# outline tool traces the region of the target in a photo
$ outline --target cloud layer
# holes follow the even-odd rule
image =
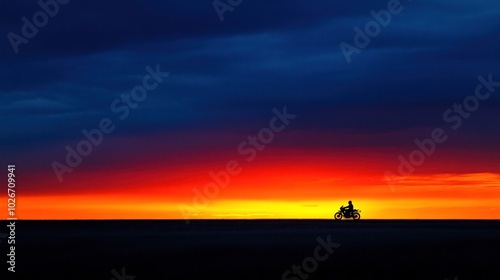
[[[299,118],[290,128],[304,136],[282,141],[284,145],[307,147],[311,140],[318,146],[329,148],[349,146],[412,146],[414,137],[425,137],[435,127],[445,126],[442,113],[475,91],[478,75],[493,74],[493,80],[500,81],[499,49],[500,5],[497,1],[456,1],[452,4],[446,1],[401,1],[403,9],[360,54],[354,54],[349,65],[339,47],[340,42],[353,43],[355,26],[362,27],[373,18],[369,12],[387,8],[387,1],[370,1],[347,3],[320,1],[311,2],[294,0],[279,4],[267,1],[244,1],[220,21],[211,1],[73,1],[59,7],[59,11],[28,43],[20,45],[16,55],[6,35],[10,32],[21,34],[22,16],[30,19],[40,8],[36,1],[3,3],[0,31],[5,36],[0,45],[2,60],[0,67],[0,113],[3,162],[12,161],[48,167],[64,150],[64,146],[82,138],[81,130],[95,128],[103,117],[115,117],[109,106],[117,98],[142,82],[146,66],[161,65],[161,70],[172,73],[126,120],[118,124],[114,137],[134,137],[154,134],[167,142],[180,133],[214,132],[205,141],[193,142],[188,149],[208,149],[216,145],[234,147],[234,141],[227,140],[226,134],[248,135],[266,124],[272,108],[286,106]],[[465,122],[451,145],[464,148],[487,149],[499,153],[500,127],[500,88]],[[31,160],[29,154],[38,156],[36,160]],[[315,138],[326,134],[332,137]],[[336,135],[347,136],[339,140]]]

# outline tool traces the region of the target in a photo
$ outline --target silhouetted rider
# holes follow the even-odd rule
[[[349,200],[348,205],[347,207],[344,207],[344,209],[348,217],[350,217],[352,214],[354,210],[354,207],[351,200],[350,202]]]

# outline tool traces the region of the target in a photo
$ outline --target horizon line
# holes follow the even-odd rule
[[[336,220],[329,218],[261,218],[254,218],[256,219],[248,218],[241,219],[235,218],[225,218],[203,219],[191,219],[187,220],[183,219],[157,218],[140,219],[128,218],[119,219],[113,218],[114,219],[108,219],[18,219],[14,220],[10,219],[0,219],[0,221],[6,221],[4,222],[14,221],[184,221],[182,222],[190,221],[188,222],[195,221],[321,221],[344,222],[355,222],[357,223],[365,221],[500,221],[500,218],[496,219],[455,219],[451,218],[435,219],[370,219],[352,220],[348,219],[342,220]]]

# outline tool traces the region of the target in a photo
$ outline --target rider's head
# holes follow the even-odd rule
[[[348,201],[348,204],[351,205],[352,203],[352,201]]]

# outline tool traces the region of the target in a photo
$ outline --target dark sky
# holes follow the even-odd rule
[[[102,118],[109,117],[118,125],[113,137],[129,137],[154,134],[168,141],[182,141],[168,136],[181,132],[211,131],[221,139],[224,133],[246,134],[260,128],[269,118],[272,108],[285,106],[298,117],[291,130],[305,132],[305,137],[285,140],[281,145],[304,146],[388,146],[411,145],[414,138],[427,136],[432,128],[448,126],[443,120],[443,112],[473,93],[478,83],[477,77],[492,74],[493,80],[500,81],[500,1],[402,1],[403,12],[392,16],[391,22],[358,54],[348,64],[339,46],[343,42],[353,44],[355,26],[362,28],[373,19],[369,11],[387,9],[387,1],[244,1],[220,20],[211,1],[91,1],[73,0],[59,7],[59,12],[15,53],[7,37],[9,31],[20,35],[24,16],[31,21],[33,14],[41,9],[37,2],[7,0],[0,4],[1,39],[0,48],[0,107],[2,164],[13,161],[50,168],[50,162],[63,159],[64,146],[82,139],[81,129],[94,129]],[[451,146],[499,151],[500,129],[500,89],[483,102],[459,130]],[[119,122],[109,106],[115,99],[141,83],[148,65],[154,68],[158,63],[162,71],[171,73],[125,120]],[[322,133],[339,133],[353,136],[348,139],[316,139]],[[194,147],[216,145],[216,136],[206,142],[190,142]],[[378,135],[394,135],[387,137],[372,139]]]

